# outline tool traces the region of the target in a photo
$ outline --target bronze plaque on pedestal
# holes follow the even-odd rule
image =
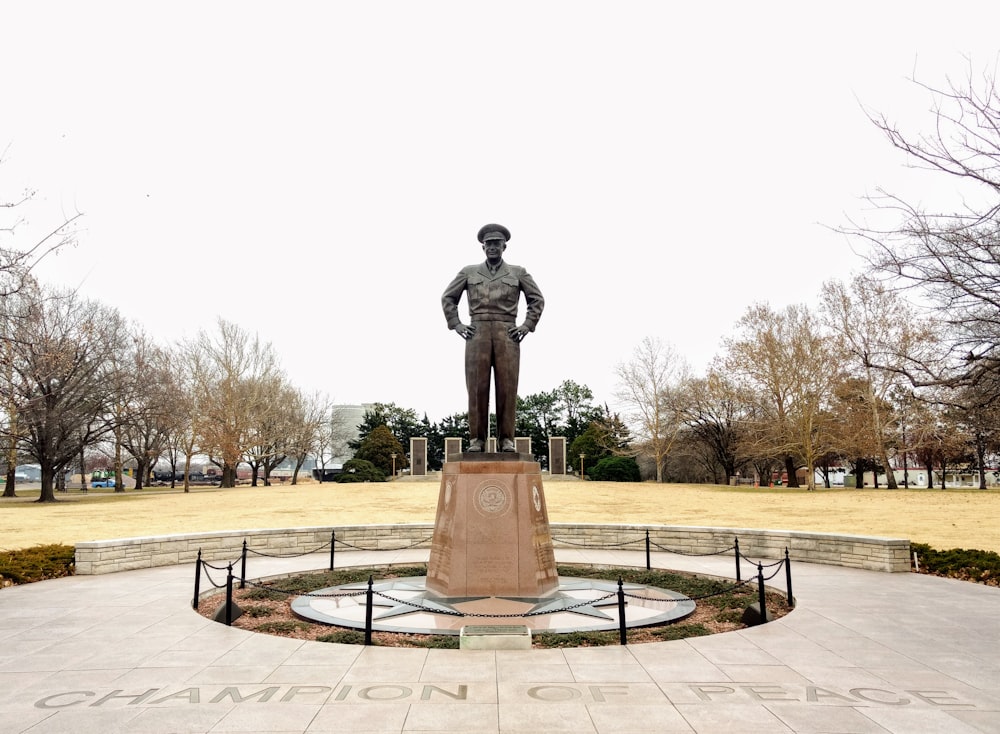
[[[462,454],[462,461],[449,461],[443,469],[426,585],[428,590],[446,597],[484,597],[493,596],[540,597],[559,588],[539,464],[522,459],[519,454],[480,454]]]

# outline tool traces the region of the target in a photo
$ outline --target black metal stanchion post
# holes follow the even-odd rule
[[[335,535],[335,531],[331,531],[330,552],[330,561],[329,570],[334,571],[335,549],[336,538]]]
[[[369,578],[366,596],[365,635],[364,644],[369,647],[372,643],[372,627],[373,605],[373,578],[370,574]]]
[[[245,538],[242,545],[241,564],[240,584],[239,589],[245,589],[246,570],[247,552],[248,552],[246,539]]]
[[[625,608],[625,597],[623,587],[623,582],[621,577],[619,577],[618,584],[618,593],[617,591],[618,601],[619,629],[620,645],[627,645],[626,621]]]
[[[784,559],[785,566],[786,578],[787,602],[790,607],[794,607],[794,601],[792,589],[792,579],[790,567],[790,560],[788,548],[786,546],[785,553],[785,561]]]
[[[734,539],[735,556],[736,568],[736,580],[737,582],[741,581],[741,568],[740,553],[738,537]]]
[[[767,622],[766,601],[763,568],[761,563],[758,563],[758,589],[761,625],[762,624]]]
[[[649,531],[648,528],[645,532],[645,540],[646,562],[646,570],[651,570],[650,543]]]
[[[233,595],[233,583],[234,579],[232,563],[229,563],[227,569],[226,598],[226,605],[225,622],[227,626],[232,626]]]
[[[194,588],[194,595],[192,604],[193,609],[197,610],[199,606],[200,588],[200,580],[202,568],[202,550],[199,548],[196,561],[196,568]]]

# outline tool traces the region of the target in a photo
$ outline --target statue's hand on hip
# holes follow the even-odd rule
[[[464,339],[467,340],[473,337],[476,331],[476,326],[474,325],[461,323],[455,327],[455,332]]]
[[[515,326],[508,329],[508,333],[513,341],[518,342],[522,341],[525,336],[529,333],[528,329],[523,325]]]

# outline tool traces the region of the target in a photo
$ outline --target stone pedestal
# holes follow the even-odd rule
[[[443,468],[426,585],[427,590],[444,597],[480,597],[499,596],[538,598],[558,589],[558,582],[539,464],[518,454],[464,453],[449,460]]]

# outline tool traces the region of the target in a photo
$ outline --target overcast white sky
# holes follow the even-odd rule
[[[9,200],[27,186],[38,190],[20,244],[64,213],[85,212],[78,246],[44,263],[37,274],[113,306],[170,345],[225,317],[273,344],[290,379],[305,391],[322,390],[341,403],[394,402],[437,420],[466,408],[461,339],[446,328],[439,295],[460,267],[483,259],[475,234],[483,223],[499,221],[513,232],[505,259],[532,272],[548,301],[538,328],[522,345],[521,395],[553,389],[566,378],[592,387],[597,401],[614,404],[615,368],[646,335],[671,343],[700,372],[753,300],[814,303],[818,285],[862,266],[843,238],[827,229],[864,210],[860,197],[877,186],[924,187],[866,119],[861,105],[884,112],[912,130],[929,129],[928,100],[905,80],[914,73],[932,83],[966,76],[969,56],[977,73],[997,63],[1000,2],[677,3],[669,2],[66,3],[4,1],[0,6],[0,149],[9,146],[0,174],[0,199]]]

